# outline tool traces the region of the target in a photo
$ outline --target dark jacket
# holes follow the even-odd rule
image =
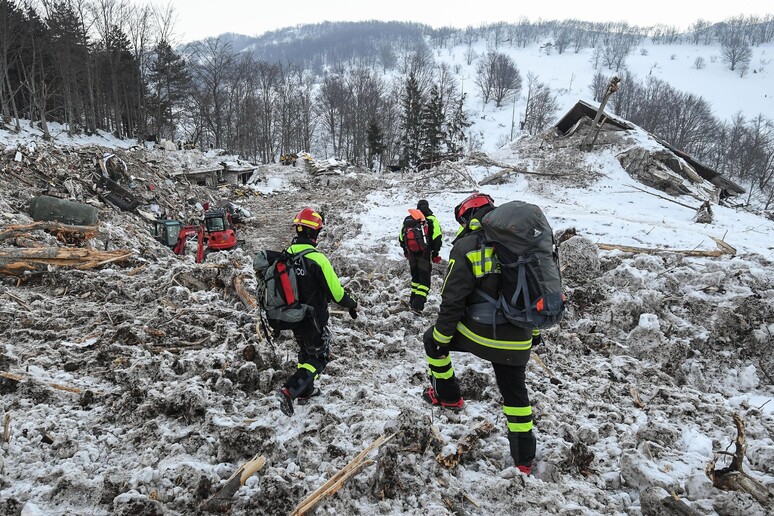
[[[317,250],[310,239],[303,237],[296,237],[287,251],[292,254],[296,254],[306,249],[316,249],[302,257],[303,267],[297,268],[296,273],[300,301],[313,307],[318,328],[322,328],[328,323],[329,315],[328,303],[332,301],[348,309],[356,308],[357,303],[342,286],[338,277],[326,256]],[[267,251],[267,258],[272,261],[282,253],[275,251]]]
[[[454,339],[452,349],[468,351],[492,362],[514,364],[525,364],[529,358],[533,331],[507,323],[495,325],[475,323],[468,318],[467,310],[470,305],[485,302],[485,299],[477,292],[478,288],[493,298],[498,298],[501,288],[501,280],[499,268],[492,246],[483,245],[482,232],[478,219],[473,219],[458,236],[454,243],[450,254],[448,271],[441,291],[442,299],[440,310],[432,336],[441,344],[449,344],[456,333],[465,339]]]

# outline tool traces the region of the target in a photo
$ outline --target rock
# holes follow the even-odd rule
[[[599,252],[597,247],[589,240],[581,236],[575,236],[561,243],[559,251],[559,258],[563,279],[570,284],[582,284],[599,276],[600,268]]]

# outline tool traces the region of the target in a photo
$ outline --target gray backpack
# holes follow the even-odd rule
[[[512,201],[498,207],[484,216],[481,222],[483,229],[482,247],[488,245],[493,246],[501,274],[502,287],[499,298],[495,299],[481,290],[476,291],[487,301],[468,307],[468,316],[474,321],[485,324],[497,324],[508,322],[517,326],[529,328],[546,328],[559,323],[563,317],[566,299],[563,293],[557,246],[554,241],[553,232],[544,214],[538,206],[520,201]]]
[[[294,255],[284,250],[275,261],[270,261],[265,251],[259,251],[254,258],[254,268],[256,272],[259,286],[259,299],[265,312],[268,323],[275,330],[291,329],[297,326],[309,316],[314,322],[314,307],[300,302],[296,273],[296,267],[306,270],[302,257],[317,250],[306,249]]]

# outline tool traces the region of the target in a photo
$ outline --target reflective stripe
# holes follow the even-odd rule
[[[450,367],[448,371],[444,372],[431,371],[432,374],[435,378],[440,379],[448,379],[454,376],[454,372],[453,368]]]
[[[487,274],[497,272],[497,263],[494,255],[494,251],[493,247],[484,247],[484,257],[482,258],[481,248],[466,253],[466,257],[471,264],[471,268],[473,273],[476,278],[480,278]]]
[[[427,356],[427,360],[429,365],[437,367],[444,367],[450,364],[451,362],[450,356],[447,356],[443,358],[434,358]]]
[[[316,368],[312,366],[313,365],[306,363],[302,363],[304,364],[299,363],[297,367],[299,369],[306,369],[310,371],[311,373],[316,374],[317,372]]]
[[[449,263],[449,267],[441,289],[441,290],[442,295],[445,289],[446,283],[451,275],[455,263],[455,259],[450,259]]]
[[[446,336],[442,334],[434,327],[433,330],[433,338],[438,342],[442,344],[447,344],[451,341],[452,337],[453,336]]]
[[[532,333],[533,337],[536,336],[540,335],[540,329],[535,328],[535,329],[532,330]]]
[[[519,351],[520,350],[530,350],[532,343],[532,338],[525,341],[513,341],[495,340],[477,335],[460,322],[457,326],[457,330],[464,336],[476,343],[486,347],[505,350]],[[434,329],[434,337],[436,332]]]
[[[517,407],[503,406],[503,411],[506,416],[530,416],[532,413],[531,406],[523,407]]]
[[[304,219],[294,219],[294,224],[308,224],[315,228],[319,227],[319,223],[316,221]]]
[[[514,423],[508,422],[507,425],[510,432],[514,432],[521,433],[528,432],[533,429],[533,425],[532,421],[525,423]]]

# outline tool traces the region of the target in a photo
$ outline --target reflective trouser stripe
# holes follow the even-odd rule
[[[411,291],[413,294],[421,296],[426,298],[429,291],[430,287],[417,283],[411,283]]]
[[[451,341],[452,337],[453,336],[446,336],[442,334],[434,327],[433,332],[433,337],[438,343],[443,344],[447,344]]]
[[[507,425],[510,432],[519,433],[529,432],[533,428],[532,413],[531,406],[521,407],[503,406],[503,411],[507,420]]]
[[[313,374],[316,380],[319,376],[315,367],[308,363],[299,363],[297,366],[298,369],[305,369],[309,371]]]
[[[533,337],[536,336],[540,335],[540,329],[535,328],[535,329],[532,330],[532,333]]]
[[[427,356],[427,360],[429,365],[429,371],[432,376],[437,379],[448,379],[454,377],[454,371],[452,366],[450,357],[448,356],[438,359]]]

